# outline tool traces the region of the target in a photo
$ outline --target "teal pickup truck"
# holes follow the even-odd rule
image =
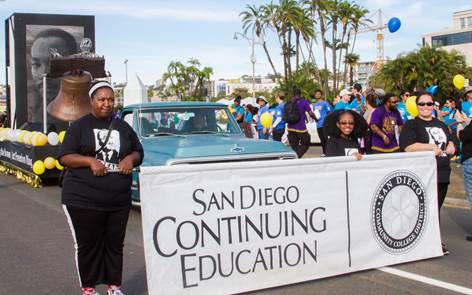
[[[120,113],[120,117],[134,128],[144,148],[144,157],[142,166],[157,166],[245,161],[285,159],[293,159],[297,157],[293,150],[279,142],[246,138],[228,109],[227,105],[216,103],[194,102],[160,102],[126,106]],[[139,179],[137,173],[133,175],[132,197],[134,204],[139,203]]]

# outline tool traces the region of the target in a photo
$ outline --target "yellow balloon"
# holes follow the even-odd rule
[[[33,172],[38,175],[39,175],[43,174],[45,170],[45,166],[43,162],[44,161],[38,160],[34,162],[33,167]]]
[[[418,109],[416,103],[416,96],[412,96],[408,98],[405,105],[408,113],[412,116],[415,117],[418,115]]]
[[[33,146],[45,146],[48,141],[48,139],[46,135],[42,133],[38,133],[34,136],[33,141]]]
[[[19,141],[20,143],[24,143],[24,135],[29,132],[26,130],[22,130],[19,134]]]
[[[58,160],[55,160],[55,165],[58,170],[63,170],[64,168],[59,162]]]
[[[61,131],[58,136],[59,136],[59,142],[62,143],[66,132],[65,131]]]
[[[23,134],[22,143],[27,144],[28,144],[28,140],[31,132],[27,131]]]
[[[52,157],[47,157],[46,159],[45,157],[44,164],[47,169],[54,169],[56,166],[56,162],[55,164],[56,160]]]
[[[33,138],[38,132],[36,131],[32,131],[34,132],[30,132],[27,139],[27,143],[25,140],[25,144],[33,145]]]
[[[272,124],[273,119],[271,114],[267,112],[263,114],[262,114],[260,119],[261,125],[265,128],[270,128]]]
[[[461,90],[464,86],[465,80],[464,76],[458,74],[454,76],[453,81],[454,86],[459,90]]]

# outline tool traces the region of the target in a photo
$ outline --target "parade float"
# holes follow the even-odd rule
[[[6,66],[8,127],[0,128],[0,172],[11,174],[34,187],[39,187],[45,179],[57,179],[63,169],[57,159],[61,143],[70,123],[90,112],[90,105],[87,91],[91,79],[107,78],[104,58],[94,54],[94,16],[29,14],[15,13],[6,20]]]

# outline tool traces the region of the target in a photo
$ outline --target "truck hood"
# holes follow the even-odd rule
[[[274,141],[249,139],[243,136],[235,135],[224,136],[220,135],[189,135],[185,137],[169,136],[165,136],[154,138],[143,138],[142,143],[145,153],[143,166],[169,165],[176,161],[184,159],[191,159],[198,162],[201,159],[214,159],[217,161],[224,158],[229,159],[255,159],[269,155],[280,156],[295,158],[295,154],[290,148],[279,142]]]

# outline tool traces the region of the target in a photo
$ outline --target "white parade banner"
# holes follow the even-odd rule
[[[366,156],[360,161],[345,157],[154,167],[142,167],[140,177],[144,244],[149,294],[228,294],[279,286],[373,268],[440,256],[442,252],[438,219],[435,157],[432,152]]]

